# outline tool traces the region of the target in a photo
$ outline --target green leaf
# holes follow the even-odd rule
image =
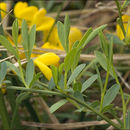
[[[82,86],[83,85],[79,82],[76,82],[73,86],[73,90],[75,91],[79,91],[80,93]]]
[[[88,43],[96,37],[99,32],[100,31],[106,28],[107,25],[103,25],[97,28],[93,31],[92,31],[91,27],[88,31],[88,36],[87,34],[86,32],[86,37],[84,39],[82,43],[81,49],[85,47]],[[82,39],[81,38],[81,40],[82,40]]]
[[[113,34],[106,34],[106,37],[109,39],[113,38],[113,43],[118,45],[122,45],[126,44],[115,35]]]
[[[109,48],[109,62],[110,64],[113,63],[113,38],[110,39]]]
[[[86,64],[82,64],[78,66],[77,66],[71,75],[67,83],[67,87],[68,86],[74,81],[84,68],[85,68]]]
[[[74,97],[78,99],[79,100],[83,101],[84,103],[84,99],[83,96],[79,91],[75,91],[74,93]]]
[[[95,51],[96,59],[102,67],[103,69],[107,71],[107,62],[105,56],[105,55],[98,51]],[[114,78],[112,68],[110,68],[110,71],[109,69],[111,76],[113,76]]]
[[[109,111],[113,108],[113,104],[110,104],[106,106],[102,109],[102,113],[105,113]]]
[[[51,68],[54,81],[57,86],[58,83],[58,68],[56,66],[52,65],[51,64]]]
[[[5,104],[5,100],[3,95],[0,88],[0,114],[2,125],[4,130],[9,129],[10,129],[10,118],[7,110],[7,106]],[[2,129],[2,128],[1,127],[1,129]]]
[[[71,68],[71,66],[72,66],[74,61],[73,60],[75,57],[77,50],[77,48],[75,48],[71,50],[67,55],[64,60],[64,68],[67,73]]]
[[[29,52],[28,48],[29,50],[28,44],[29,46],[29,42],[28,29],[27,24],[25,20],[23,20],[22,23],[22,27],[21,31],[22,35],[22,44],[24,49],[25,55],[27,59],[28,61],[29,59]]]
[[[86,41],[88,37],[92,32],[93,31],[92,28],[89,28],[82,38],[79,42],[79,43],[77,47],[78,48],[83,48],[83,45],[86,44]]]
[[[55,88],[55,85],[53,77],[52,77],[49,82],[48,85],[48,87],[50,90]]]
[[[17,77],[18,75],[21,79],[19,69],[15,67],[15,65],[7,61],[6,62],[7,67],[14,71],[17,75]]]
[[[100,43],[101,47],[103,51],[106,56],[107,58],[108,56],[108,51],[109,49],[107,40],[106,40],[102,31],[99,31]]]
[[[114,84],[111,88],[108,89],[104,97],[103,106],[104,107],[108,105],[114,100],[117,95],[119,91],[120,87],[118,84]]]
[[[0,84],[2,84],[2,82],[4,79],[6,75],[7,71],[7,67],[6,62],[2,62],[1,64],[0,62]]]
[[[63,99],[54,104],[50,107],[50,112],[53,113],[62,106],[69,101],[65,100],[67,99]]]
[[[18,42],[18,34],[19,30],[18,21],[17,18],[13,23],[12,28],[12,32],[13,40],[16,46],[17,46]]]
[[[79,43],[79,41],[75,41],[72,47],[72,49],[77,47]]]
[[[40,72],[38,73],[35,75],[34,75],[33,79],[30,84],[29,87],[30,89],[34,83],[39,79],[42,73]]]
[[[74,59],[73,60],[73,64],[71,66],[72,71],[73,70],[77,67],[80,57],[81,50],[78,50],[75,55]]]
[[[30,58],[34,44],[35,44],[36,36],[36,25],[33,25],[29,33],[29,43],[28,47],[29,53],[29,58]]]
[[[66,43],[65,36],[65,31],[63,23],[62,24],[59,20],[57,23],[58,31],[58,35],[61,43],[65,51],[66,49],[66,48],[65,41]]]
[[[28,87],[33,79],[34,73],[34,64],[32,59],[28,61],[30,62],[27,63],[26,70],[26,85],[27,83]]]
[[[0,36],[0,42],[7,50],[8,48],[8,52],[9,51],[14,55],[15,55],[16,58],[18,58],[16,51],[11,44],[7,39],[7,38],[1,35]]]
[[[69,16],[67,14],[65,17],[64,23],[65,35],[66,47],[67,53],[69,49],[69,37],[70,27],[70,23]]]
[[[98,75],[96,74],[94,75],[87,80],[83,83],[81,92],[83,93],[87,88],[89,88],[98,77]]]
[[[130,128],[130,108],[128,111],[128,114],[126,118],[126,129],[129,130]]]

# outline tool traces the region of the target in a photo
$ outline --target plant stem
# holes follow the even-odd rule
[[[111,125],[118,129],[122,129],[120,127],[113,122],[108,118],[102,114],[97,111],[87,104],[83,102],[78,99],[77,99],[74,97],[70,95],[63,93],[59,92],[55,92],[48,90],[39,90],[31,89],[23,87],[10,86],[6,88],[8,89],[12,89],[25,91],[38,93],[43,94],[47,95],[45,94],[51,95],[49,94],[53,95],[57,95],[65,98],[69,98],[75,101],[81,105],[85,107],[93,112],[102,118]]]
[[[63,94],[62,94],[58,92],[54,92],[49,90],[45,90],[33,89],[23,87],[17,86],[10,86],[8,87],[7,88],[7,89],[18,90],[29,92],[36,93],[38,93],[46,95],[55,95],[64,97]]]
[[[9,117],[5,104],[4,97],[1,91],[1,88],[0,90],[0,114],[2,122],[3,128],[6,129],[10,129],[10,121]]]
[[[64,89],[67,89],[67,72],[65,72],[64,79]]]
[[[120,26],[122,30],[124,36],[124,38],[126,34],[125,31],[122,18],[122,14],[120,4],[118,0],[115,0],[118,11],[120,20]]]
[[[118,129],[122,129],[120,127],[113,122],[108,118],[94,109],[89,105],[85,103],[74,97],[70,95],[66,95],[67,97],[75,101],[88,109],[95,113],[106,121],[113,126]]]
[[[20,59],[18,48],[16,45],[16,52],[18,57],[17,58],[19,66],[20,72],[21,77],[22,81],[26,88],[30,88],[29,87],[26,83],[24,77],[23,70],[22,69],[22,65]]]
[[[109,71],[108,69],[105,82],[103,90],[101,94],[101,98],[100,109],[100,113],[102,111],[103,103],[106,90],[108,82],[109,76]]]
[[[113,65],[112,64],[112,69],[114,76],[115,79],[117,83],[120,87],[120,92],[122,100],[123,112],[123,117],[124,125],[124,129],[126,129],[126,106],[124,96],[123,91],[117,76]]]

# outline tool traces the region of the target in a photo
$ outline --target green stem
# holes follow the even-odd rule
[[[29,92],[36,93],[38,93],[46,95],[55,95],[64,97],[63,94],[58,93],[60,92],[55,92],[48,90],[44,90],[32,89],[18,86],[11,86],[7,87],[7,89],[18,90]]]
[[[67,89],[67,72],[65,72],[64,77],[64,89]]]
[[[29,87],[26,83],[24,78],[23,69],[22,71],[22,66],[19,54],[18,47],[16,45],[17,58],[19,66],[20,72],[21,77],[22,81],[26,88],[30,88]]]
[[[103,90],[101,94],[101,98],[100,109],[100,113],[102,111],[103,103],[106,90],[108,82],[109,76],[109,71],[108,69],[105,82]]]
[[[108,118],[94,109],[89,105],[85,103],[74,97],[70,95],[66,95],[67,97],[75,101],[81,105],[85,107],[93,112],[102,118],[106,121],[111,125],[115,127],[117,129],[122,129],[120,127],[113,122]]]
[[[100,113],[94,109],[89,105],[81,101],[70,95],[64,93],[49,91],[51,90],[40,90],[30,89],[23,87],[9,86],[11,87],[7,87],[7,89],[12,89],[26,91],[38,93],[42,94],[46,94],[51,95],[49,94],[60,96],[66,98],[68,97],[69,98],[75,101],[81,105],[85,107],[93,112],[102,118],[111,125],[118,129],[122,129],[120,127],[113,122],[108,118],[101,113]]]
[[[114,76],[115,79],[117,83],[120,87],[120,92],[122,100],[123,112],[123,117],[124,125],[124,129],[126,129],[126,106],[124,96],[123,91],[117,76],[113,65],[112,64],[112,69]]]
[[[2,124],[4,129],[10,129],[10,121],[8,113],[6,107],[3,94],[2,93],[0,88],[0,114],[2,122]]]
[[[124,36],[125,38],[126,32],[125,34],[125,29],[123,24],[122,15],[120,4],[118,0],[115,0],[118,11],[120,20],[120,25]]]

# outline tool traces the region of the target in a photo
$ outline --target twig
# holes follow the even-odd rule
[[[47,128],[54,129],[58,128],[59,129],[71,129],[82,128],[91,126],[95,126],[109,124],[105,121],[103,120],[101,121],[97,121],[83,122],[67,123],[59,124],[50,124],[40,123],[32,122],[22,121],[22,125],[26,126],[35,127]],[[115,119],[111,120],[116,123],[118,122],[115,120]]]

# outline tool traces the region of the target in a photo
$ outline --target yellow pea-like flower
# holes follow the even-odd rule
[[[2,10],[1,10],[1,14],[2,18],[4,18],[6,14],[6,13],[2,11],[3,10],[6,11],[7,11],[7,7],[6,3],[2,2],[0,2],[0,7]]]
[[[70,43],[69,47],[71,48],[75,41],[76,42],[77,40],[81,40],[82,36],[82,32],[76,27],[71,27],[69,37],[69,41]]]
[[[45,48],[49,48],[49,45],[51,49],[53,49],[53,45],[54,46],[62,50],[63,50],[63,48],[60,42],[58,34],[58,30],[56,26],[51,33],[49,38],[48,41],[48,42],[51,43],[46,45],[46,43],[41,47]],[[69,40],[69,47],[71,48],[75,41],[80,40],[81,40],[82,36],[82,33],[79,29],[75,27],[71,27],[70,29]],[[49,31],[48,33],[48,31],[44,31],[44,37],[43,41],[45,41],[47,36],[48,36]]]
[[[19,17],[19,12],[20,14],[22,10],[23,10],[28,6],[27,2],[17,2],[17,3],[14,8],[14,15],[17,17]]]
[[[38,66],[41,71],[48,80],[50,80],[52,76],[52,73],[50,68],[46,65],[40,61],[36,60],[34,60],[34,62],[36,65],[37,66]]]
[[[118,23],[116,27],[117,36],[122,40],[124,39],[124,36],[122,30],[119,25]],[[130,16],[126,15],[123,15],[122,18],[123,23],[125,31],[127,30],[128,20],[129,22]],[[130,37],[129,34],[130,36],[130,25],[128,28],[128,33],[127,31],[126,37]]]
[[[38,8],[34,6],[28,6],[27,2],[17,2],[14,8],[14,12],[15,16],[21,19],[23,19],[27,21],[30,26],[35,24],[36,26],[36,30],[39,31],[43,31],[50,30],[50,29],[52,26],[54,22],[54,19],[51,17],[45,16],[46,14],[46,10],[43,8],[38,10]],[[19,19],[19,23],[21,26],[21,22]]]
[[[52,76],[52,74],[51,69],[47,66],[51,65],[55,65],[56,67],[59,63],[59,59],[60,61],[59,55],[58,57],[55,53],[49,52],[50,53],[46,53],[39,56],[34,60],[35,65],[38,66],[41,71],[45,76],[48,80],[50,80]]]
[[[60,46],[54,45],[48,42],[47,42],[43,44],[41,48],[50,49],[60,50],[64,50],[62,46]]]

